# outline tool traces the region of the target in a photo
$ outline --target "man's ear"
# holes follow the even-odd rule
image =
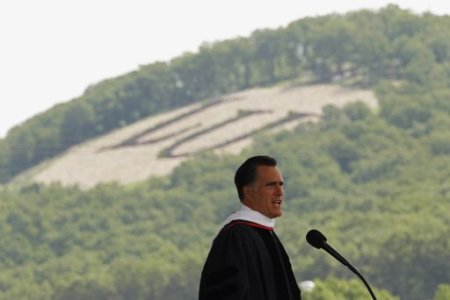
[[[251,197],[252,187],[249,185],[245,185],[245,187],[244,185],[242,189],[244,197],[244,198],[249,199],[253,198]]]

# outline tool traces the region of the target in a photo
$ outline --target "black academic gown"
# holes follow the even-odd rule
[[[201,275],[199,294],[199,300],[232,300],[236,299],[243,300],[301,300],[300,291],[296,282],[287,253],[271,228],[247,221],[235,220],[225,226],[214,240]]]

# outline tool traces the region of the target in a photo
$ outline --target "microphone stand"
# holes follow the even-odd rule
[[[314,247],[319,249],[323,249],[337,260],[346,266],[361,279],[364,284],[369,292],[373,300],[377,300],[377,299],[370,286],[366,280],[358,270],[354,267],[341,255],[330,245],[325,241],[327,241],[326,237],[319,231],[314,229],[309,231],[306,237],[307,241]]]
[[[352,265],[330,245],[324,241],[321,247],[323,249],[347,267],[360,278],[368,290],[373,300],[377,300],[377,299],[370,286],[366,280],[358,270]]]
[[[357,269],[350,265],[349,267],[347,264],[347,267],[359,277],[362,281],[366,287],[370,294],[373,300],[377,300],[377,299],[370,286],[366,280],[362,275]]]

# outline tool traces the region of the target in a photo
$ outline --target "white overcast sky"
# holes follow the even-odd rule
[[[115,77],[137,69],[141,65],[149,64],[158,60],[167,61],[187,51],[196,51],[201,43],[249,35],[256,29],[279,27],[306,16],[316,16],[334,12],[341,13],[364,8],[377,9],[393,3],[417,13],[428,11],[441,15],[450,13],[450,3],[446,0],[424,1],[411,0],[399,1],[332,0],[328,1],[279,0],[228,0],[224,1],[204,0],[8,0],[1,0],[0,8],[0,138],[4,137],[8,129],[39,113],[48,109],[55,104],[81,96],[86,87],[107,78]]]

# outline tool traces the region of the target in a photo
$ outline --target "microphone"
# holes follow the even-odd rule
[[[320,231],[315,229],[311,229],[306,235],[306,239],[309,244],[318,249],[323,249],[337,260],[346,266],[360,278],[363,282],[371,295],[373,300],[377,300],[371,288],[367,282],[354,266],[353,266],[340,254],[332,247],[327,243],[327,239]]]

